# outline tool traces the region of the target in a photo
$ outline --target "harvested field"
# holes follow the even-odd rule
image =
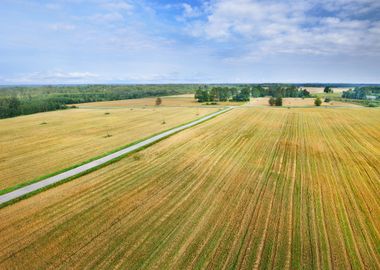
[[[113,110],[91,109],[80,109],[51,112],[0,120],[0,190],[5,189],[32,179],[64,169],[128,144],[218,110],[214,108],[143,108],[123,109],[118,108]]]
[[[155,106],[156,97],[151,97],[149,98],[132,99],[109,101],[95,102],[76,104],[77,106],[82,107],[110,107],[117,106],[115,107],[132,106]],[[190,96],[186,96],[178,95],[180,96],[161,97],[162,101],[161,106],[199,106],[202,105],[194,100],[194,95]]]
[[[304,106],[314,106],[314,98],[304,98],[306,99],[298,98],[283,98],[283,106],[301,107]],[[251,98],[250,102],[249,102],[248,106],[269,106],[269,98],[265,97],[263,98]],[[321,106],[326,106],[330,107],[332,106],[353,107],[359,107],[361,106],[355,104],[344,102],[334,101],[328,102],[330,103],[323,102]]]
[[[307,89],[311,94],[322,93],[323,93],[324,87],[300,87],[303,89]],[[349,90],[351,88],[332,88],[333,92],[336,93],[341,93],[341,92]]]
[[[144,106],[155,106],[156,97],[151,98],[131,99],[125,100],[107,101],[76,104],[76,106],[81,107],[113,107]],[[187,95],[169,96],[165,97],[161,97],[162,101],[161,107],[180,106],[196,106],[209,107],[205,103],[201,103],[197,102],[194,98],[194,94],[185,94]],[[212,106],[230,106],[239,105],[243,104],[243,102],[217,102],[217,105]]]
[[[182,132],[151,147],[95,172],[0,210],[0,269],[51,268],[189,269],[265,269],[269,268],[284,269],[380,269],[380,221],[380,110],[367,109],[263,108],[242,108],[236,109],[192,129]]]

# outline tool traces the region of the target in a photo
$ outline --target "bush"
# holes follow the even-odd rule
[[[269,105],[272,106],[276,105],[275,104],[275,99],[272,97],[270,97],[269,101]]]
[[[369,103],[368,106],[369,107],[377,107],[377,105],[373,103]]]
[[[275,103],[276,106],[282,106],[283,105],[283,101],[281,96],[280,96],[276,98]]]
[[[317,97],[314,102],[315,106],[320,106],[322,104],[322,100],[318,97]]]
[[[332,100],[328,97],[326,97],[324,101],[324,102],[328,103]]]

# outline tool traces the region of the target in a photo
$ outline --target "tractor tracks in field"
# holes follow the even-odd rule
[[[35,193],[68,180],[70,180],[114,162],[129,154],[145,148],[159,141],[186,129],[197,125],[235,108],[234,106],[230,106],[223,109],[200,118],[191,122],[158,134],[135,144],[105,156],[64,172],[20,188],[0,196],[0,207],[16,201],[31,195]]]

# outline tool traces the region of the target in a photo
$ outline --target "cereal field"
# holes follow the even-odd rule
[[[76,109],[43,113],[0,120],[0,190],[5,189],[32,179],[61,170],[136,141],[197,118],[215,111],[215,108],[171,108],[165,107],[156,108],[139,108],[89,109]]]
[[[51,268],[174,269],[327,269],[380,269],[380,221],[380,110],[363,108],[353,109],[296,108],[284,109],[246,107],[235,109],[203,124],[175,135],[109,166],[0,210],[0,269]]]

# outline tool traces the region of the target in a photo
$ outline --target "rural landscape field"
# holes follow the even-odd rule
[[[183,132],[100,170],[0,210],[0,240],[3,244],[0,251],[0,269],[28,268],[32,259],[34,268],[79,268],[164,269],[238,269],[269,268],[292,269],[308,268],[317,269],[335,268],[340,269],[378,269],[380,265],[379,245],[380,217],[379,181],[380,129],[380,111],[368,109],[322,109],[299,108],[285,109],[240,107],[206,123]]]
[[[2,150],[0,154],[0,191],[11,187],[83,162],[87,160],[142,139],[200,117],[217,110],[217,108],[176,108],[166,107],[154,108],[154,100],[151,107],[104,108],[100,107],[51,112],[0,120],[0,146]]]
[[[142,0],[0,0],[0,270],[88,269],[227,270],[310,270],[380,270],[380,0]]]

